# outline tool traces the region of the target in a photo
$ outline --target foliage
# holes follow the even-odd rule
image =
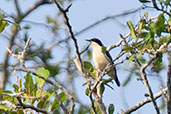
[[[89,49],[86,54],[82,55],[76,50],[76,58],[80,57],[83,62],[83,73],[81,72],[82,76],[87,79],[83,86],[86,86],[85,95],[90,98],[90,102],[91,106],[86,106],[81,103],[77,97],[74,86],[74,82],[78,75],[77,70],[73,62],[73,56],[74,46],[78,49],[76,44],[78,40],[72,38],[74,45],[71,42],[69,35],[72,31],[65,28],[66,26],[73,27],[68,24],[66,16],[62,14],[67,12],[70,6],[69,6],[67,10],[61,10],[64,12],[58,12],[56,17],[46,16],[46,29],[49,29],[57,39],[52,39],[50,47],[46,41],[38,42],[33,41],[24,49],[30,36],[30,31],[32,28],[31,24],[23,24],[24,20],[23,20],[31,11],[21,13],[20,8],[19,10],[16,2],[17,16],[11,16],[12,21],[1,12],[0,13],[0,33],[2,33],[10,28],[11,35],[9,43],[10,43],[9,49],[12,54],[17,60],[11,61],[9,53],[6,55],[4,62],[0,64],[0,68],[3,67],[2,72],[6,72],[5,76],[7,79],[14,74],[16,78],[16,82],[10,86],[14,89],[12,90],[7,90],[1,87],[0,92],[0,113],[5,114],[5,113],[14,114],[24,114],[26,110],[31,114],[35,112],[43,113],[42,111],[49,113],[62,113],[66,111],[69,111],[73,108],[74,113],[82,114],[93,113],[101,114],[102,109],[99,103],[103,104],[103,98],[107,86],[113,90],[115,90],[110,85],[114,78],[99,78],[99,71],[88,61],[83,59],[92,60],[92,53]],[[161,12],[155,17],[150,17],[147,11],[136,24],[129,20],[127,21],[127,25],[130,32],[127,36],[121,36],[121,43],[115,46],[121,48],[120,56],[117,60],[124,58],[123,61],[117,63],[114,61],[116,66],[120,64],[126,64],[126,70],[130,71],[125,79],[122,83],[122,87],[126,87],[131,82],[132,78],[137,78],[137,81],[142,81],[149,91],[148,79],[144,76],[149,76],[155,74],[159,74],[162,70],[166,68],[163,62],[164,57],[168,51],[169,46],[171,39],[171,16],[169,9],[171,5],[169,0],[158,0],[157,2],[162,6],[162,10],[153,3],[153,7]],[[111,104],[105,107],[107,113],[111,114],[115,113],[115,104]],[[39,1],[43,3],[36,4],[40,5],[32,9],[33,11],[40,6],[46,4],[52,4],[47,0]],[[152,2],[148,0],[139,0],[144,6]],[[152,94],[148,91],[147,93],[143,93],[145,97],[151,99]],[[65,40],[61,38],[59,32],[62,32],[66,36]],[[108,48],[102,46],[102,53],[106,53]],[[21,55],[25,50],[24,57],[17,58],[14,54],[18,56]],[[60,49],[61,53],[52,51],[57,48]],[[161,106],[165,110],[165,104],[164,99]],[[63,59],[55,61],[55,57]],[[17,68],[23,69],[16,72],[15,72]],[[24,65],[21,64],[23,59]],[[21,78],[17,77],[21,74]],[[4,105],[1,101],[5,101]],[[76,103],[77,107],[73,107]],[[26,73],[21,73],[22,70]],[[7,81],[5,83],[6,86]]]

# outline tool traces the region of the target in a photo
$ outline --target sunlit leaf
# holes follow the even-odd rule
[[[2,32],[7,24],[7,22],[6,21],[2,21],[0,25],[0,34]]]
[[[133,54],[133,56],[132,54],[128,61],[128,64],[130,64],[130,63],[134,58],[136,55],[137,54]]]
[[[14,91],[17,93],[19,92],[19,88],[17,84],[13,84]]]
[[[24,77],[25,79],[24,85],[27,91],[27,93],[29,93],[31,95],[35,88],[35,86],[33,82],[32,75],[31,77],[30,73],[26,73],[28,74]]]
[[[128,21],[127,24],[131,32],[132,38],[137,38],[136,33],[136,32],[131,21]]]
[[[49,71],[42,67],[37,70],[37,74],[38,74],[47,79],[49,76]],[[36,76],[35,79],[36,83],[41,87],[45,84],[45,81],[42,79]]]

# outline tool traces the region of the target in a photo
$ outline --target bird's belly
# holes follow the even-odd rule
[[[106,66],[109,62],[108,61],[104,55],[100,54],[98,55],[93,55],[93,60],[97,68],[101,70],[102,71]]]

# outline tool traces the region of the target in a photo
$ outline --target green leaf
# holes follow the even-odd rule
[[[128,21],[127,24],[130,30],[131,34],[133,38],[137,38],[136,33],[136,32],[131,21]]]
[[[39,101],[37,105],[38,108],[43,108],[44,106],[45,104],[46,106],[45,101],[48,100],[44,98],[40,100]]]
[[[140,73],[136,72],[135,71],[135,75],[139,77],[141,77]]]
[[[0,25],[0,34],[4,29],[7,24],[8,25],[6,21],[3,21]]]
[[[92,77],[93,78],[97,77],[96,76],[96,69],[90,62],[86,61],[85,60],[83,66],[84,64],[84,68],[85,72],[89,73]]]
[[[59,96],[62,102],[64,102],[66,98],[66,94],[62,92],[58,94],[60,95]]]
[[[28,74],[24,77],[25,79],[24,85],[27,91],[28,94],[29,92],[29,95],[32,95],[33,90],[34,92],[35,86],[33,82],[32,75],[31,77],[30,73],[26,73]]]
[[[133,56],[132,54],[128,61],[128,64],[130,64],[130,63],[134,58],[136,55],[137,54],[133,54]]]
[[[164,21],[165,23],[165,18],[163,13],[159,15],[156,22],[155,23],[155,30],[158,36],[161,36],[161,32],[163,32],[165,28]]]
[[[106,47],[102,46],[102,53],[104,53],[105,55],[106,51]]]
[[[88,59],[91,60],[92,58],[92,54],[91,50],[88,50],[87,53]]]
[[[55,100],[54,98],[54,102],[53,100],[51,111],[52,111],[56,110],[59,106],[56,98]]]
[[[123,50],[124,51],[128,51],[126,52],[132,51],[133,48],[132,47],[128,45],[124,45]]]
[[[37,74],[38,74],[47,79],[49,76],[49,71],[42,67],[37,70]],[[40,86],[40,89],[45,83],[46,82],[42,79],[36,76],[35,79],[36,83]]]
[[[85,92],[86,95],[89,96],[90,91],[88,87]]]
[[[45,68],[49,71],[51,76],[54,77],[58,74],[60,73],[60,68],[59,70],[58,66],[48,65],[47,64]]]
[[[2,13],[0,11],[0,23],[4,17]]]
[[[105,88],[104,84],[101,84],[101,89],[100,87],[101,96],[104,92]]]
[[[23,110],[21,109],[20,109],[15,112],[18,114],[24,114]]]
[[[145,97],[149,97],[149,94],[147,93],[144,94]]]
[[[0,105],[0,113],[1,111],[1,110],[6,111],[8,111],[10,108],[4,105]]]
[[[19,92],[19,88],[17,84],[13,84],[14,91],[17,93]]]
[[[114,106],[113,104],[110,104],[108,108],[108,114],[113,114],[114,112],[115,107]]]
[[[130,73],[130,76],[129,74],[125,80],[122,85],[124,86],[122,87],[126,86],[130,81],[132,76]]]

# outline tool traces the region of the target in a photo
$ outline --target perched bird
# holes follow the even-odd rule
[[[112,58],[107,50],[106,51],[104,54],[102,51],[102,49],[104,46],[100,40],[96,38],[91,38],[93,39],[87,40],[85,41],[89,41],[93,48],[92,54],[93,58],[93,60],[98,70],[103,71],[103,70],[106,66],[106,65],[110,63],[113,64],[112,59]],[[115,67],[113,65],[113,69],[112,67],[107,74],[114,79],[118,87],[119,85],[120,87],[120,83],[119,80],[117,76],[117,72]]]

